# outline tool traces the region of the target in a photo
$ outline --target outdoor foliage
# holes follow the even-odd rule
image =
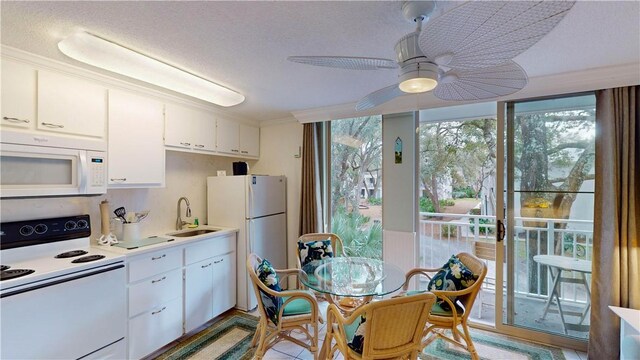
[[[457,236],[457,232],[458,226],[456,225],[451,225],[443,224],[445,225],[441,225],[441,234],[443,237],[450,238],[454,238]]]
[[[382,199],[380,198],[369,198],[368,200],[368,204],[371,205],[382,205]]]
[[[493,221],[487,218],[478,218],[477,221],[479,225],[478,234],[482,235],[493,234],[494,232],[494,228],[492,228],[482,225],[493,224]],[[469,222],[471,224],[469,227],[469,231],[473,234],[475,234],[475,219],[470,217]]]
[[[424,197],[420,197],[419,202],[419,211],[422,212],[436,212],[432,202],[431,203],[431,199]],[[455,201],[452,199],[444,199],[446,200],[441,200],[439,201],[440,205],[440,209],[447,206],[451,206],[455,205]]]
[[[453,199],[464,198],[475,198],[479,195],[473,188],[469,187],[461,187],[455,188],[454,186],[452,193],[452,197]]]
[[[476,198],[483,189],[485,180],[495,175],[495,163],[496,155],[495,151],[496,137],[495,129],[496,119],[479,119],[470,121],[456,122],[425,123],[420,125],[419,139],[420,143],[420,182],[425,195],[431,200],[435,212],[442,212],[440,208],[440,199],[447,188],[454,190],[451,194],[453,198]],[[483,190],[489,193],[489,188]]]
[[[332,232],[340,236],[344,243],[346,254],[350,256],[357,256],[378,259],[382,259],[382,227],[380,221],[371,221],[371,219],[356,212],[347,212],[341,205],[333,215],[331,226]]]

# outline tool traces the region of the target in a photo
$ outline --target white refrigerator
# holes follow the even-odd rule
[[[254,253],[264,259],[268,259],[276,269],[287,269],[286,198],[286,178],[282,176],[270,176],[248,175],[246,176],[219,176],[207,178],[207,188],[208,224],[235,228],[239,229],[237,241],[237,308],[247,311],[257,307],[256,298],[246,270],[246,264],[249,253]]]

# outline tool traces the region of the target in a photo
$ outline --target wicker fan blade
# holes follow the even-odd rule
[[[434,95],[443,100],[452,100],[456,101],[469,100],[477,100],[494,98],[511,94],[524,88],[528,81],[527,75],[519,65],[511,60],[507,60],[507,62],[497,66],[482,68],[459,70],[451,70],[443,75],[440,82],[434,91]]]
[[[357,111],[367,110],[368,109],[373,108],[397,97],[406,94],[399,89],[398,84],[396,84],[383,88],[369,94],[363,98],[357,103],[356,108]]]
[[[419,37],[419,46],[425,55],[440,65],[445,65],[451,68],[464,69],[495,66],[513,58],[533,45],[553,29],[571,8],[575,1],[470,1],[428,22]],[[446,59],[444,64],[440,59]]]
[[[366,70],[389,69],[394,69],[399,67],[394,60],[378,58],[354,57],[328,56],[289,56],[287,60],[298,63],[311,65],[346,69],[353,70]]]

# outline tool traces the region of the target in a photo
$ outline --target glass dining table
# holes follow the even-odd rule
[[[323,294],[327,301],[336,305],[346,316],[360,306],[369,302],[373,297],[387,295],[398,290],[403,286],[405,279],[405,273],[397,266],[381,260],[359,257],[336,257],[312,262],[303,266],[300,276],[300,281],[309,288]]]

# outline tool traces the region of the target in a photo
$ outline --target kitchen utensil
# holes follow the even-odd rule
[[[122,219],[123,223],[127,223],[127,221],[125,217],[126,213],[126,211],[124,207],[120,207],[114,210],[114,214],[121,219]]]
[[[149,212],[149,210],[143,210],[143,211],[135,213],[135,222],[139,222],[146,218],[148,216]]]
[[[136,213],[134,212],[127,212],[125,215],[126,222],[128,223],[132,223],[137,222],[136,219]]]

